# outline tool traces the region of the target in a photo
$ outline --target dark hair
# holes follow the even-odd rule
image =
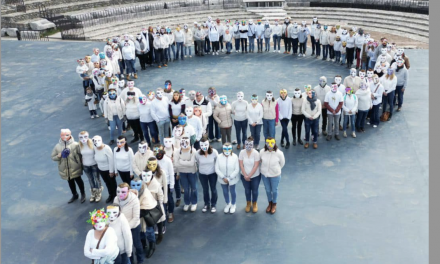
[[[258,95],[256,94],[252,94],[252,97],[258,97]]]
[[[375,71],[373,69],[369,68],[368,67],[367,71]]]
[[[173,103],[177,104],[181,102],[181,97],[179,91],[174,91],[173,93],[173,97],[172,102],[175,102]],[[178,99],[177,102],[174,98],[174,94],[178,94],[179,96],[178,95]]]
[[[269,137],[265,140],[271,139],[275,140],[275,145],[273,149],[273,151],[277,151],[278,148],[276,142],[275,138],[271,137]],[[268,150],[266,143],[264,146],[264,151],[268,151],[269,149]]]
[[[129,146],[128,146],[126,137],[123,135],[120,136],[119,135],[117,139],[119,139],[117,140],[125,139],[125,143],[124,148],[127,153],[129,149]],[[118,149],[115,151],[117,152],[121,151],[120,150],[119,146]]]
[[[208,156],[209,155],[212,154],[213,151],[211,145],[209,145],[209,147],[207,151]],[[204,152],[201,148],[199,151],[200,156],[201,155],[205,155],[206,154],[205,151]],[[200,141],[201,142],[199,143],[204,142],[208,141],[209,142],[207,138],[205,137],[201,139]]]
[[[337,83],[335,82],[330,83],[333,85]]]
[[[296,87],[294,91],[301,91],[301,89],[297,88]],[[302,98],[302,94],[301,92],[300,98]]]
[[[273,92],[271,91],[266,91],[266,93],[270,93],[273,94]],[[272,99],[273,103],[275,100],[273,96]],[[263,99],[265,100],[268,98]]]
[[[155,174],[157,175],[154,175],[158,178],[160,178],[162,176],[161,169],[159,164],[157,164],[157,166]],[[155,157],[151,157],[147,160],[150,161],[157,161],[157,158]],[[151,171],[148,168],[148,163],[146,167],[145,166],[145,171]]]
[[[342,78],[342,76],[341,75],[337,75],[334,77],[338,77]]]
[[[363,73],[367,72],[363,69],[358,72],[365,72]]]
[[[170,80],[166,80],[165,83],[168,83],[172,85],[172,82]]]
[[[254,141],[254,138],[251,136],[250,135],[247,139],[247,141]]]

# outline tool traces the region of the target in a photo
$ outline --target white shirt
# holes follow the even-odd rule
[[[129,146],[129,150],[127,151],[126,152],[124,148],[121,148],[119,152],[117,152],[118,147],[114,147],[114,156],[115,172],[119,171],[126,172],[130,172],[130,175],[133,175],[132,162],[134,158],[134,155],[132,150]]]
[[[338,90],[335,94],[331,91],[327,93],[325,97],[325,102],[327,102],[331,108],[333,108],[335,111],[338,106],[340,102],[343,102],[343,96]],[[341,110],[340,110],[335,114],[338,115],[341,113]],[[327,112],[327,113],[333,115],[328,109]]]
[[[168,104],[169,103],[167,98],[165,96],[161,99],[163,100],[160,100],[156,98],[153,101],[151,107],[151,115],[156,122],[164,121],[168,119],[169,119]]]
[[[249,174],[252,170],[254,166],[256,161],[260,161],[260,155],[258,151],[254,149],[253,148],[249,157],[246,149],[244,149],[240,151],[239,156],[239,160],[242,161],[243,161],[243,165],[246,172],[247,173]],[[251,177],[252,178],[260,175],[260,170],[259,166],[258,166],[255,172]]]
[[[196,135],[196,140],[199,141],[201,140],[203,133],[203,129],[201,119],[195,116],[192,116],[190,119],[188,116],[187,120],[187,124],[193,127]]]
[[[115,172],[114,171],[114,158],[113,153],[111,149],[108,145],[104,145],[104,148],[100,150],[95,147],[94,158],[98,166],[99,170],[104,171],[108,171],[111,173]]]
[[[152,103],[151,101],[147,99],[146,105],[138,104],[138,107],[140,115],[140,122],[147,123],[153,122],[154,120],[152,116],[151,115],[151,107]]]
[[[262,120],[263,116],[263,108],[261,104],[259,103],[258,102],[255,106],[255,108],[253,104],[249,104],[248,108],[247,109],[247,114],[248,122],[251,126],[254,123],[259,124],[263,124]]]
[[[231,105],[231,110],[233,115],[234,113],[234,120],[239,121],[243,121],[247,119],[246,112],[247,114],[248,102],[245,100],[241,101],[235,100]]]

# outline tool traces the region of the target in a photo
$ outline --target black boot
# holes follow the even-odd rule
[[[292,145],[295,146],[296,146],[296,138],[293,138]]]
[[[289,149],[290,145],[290,141],[289,143],[288,141],[285,147],[285,149]]]
[[[147,258],[151,258],[155,251],[155,249],[156,243],[154,242],[149,242],[149,249],[147,254],[146,255]]]
[[[78,194],[74,194],[70,200],[68,202],[69,204],[73,202],[79,198],[79,195]]]
[[[281,142],[281,147],[285,147],[285,144],[283,139]]]
[[[106,201],[104,202],[109,203],[113,201],[113,197],[111,196],[109,196],[106,200]]]
[[[299,135],[298,139],[298,143],[301,145],[303,145],[303,141],[301,139]]]
[[[86,199],[86,197],[85,193],[81,193],[81,203],[84,203]]]
[[[163,238],[163,232],[159,232],[156,242],[157,246],[158,245],[162,242]]]
[[[392,115],[392,114],[391,112],[387,121],[391,121]]]

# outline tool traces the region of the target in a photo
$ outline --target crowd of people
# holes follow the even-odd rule
[[[145,28],[134,38],[126,34],[122,37],[109,38],[102,53],[95,47],[92,55],[78,60],[77,72],[83,82],[85,102],[92,118],[105,117],[111,140],[105,145],[100,135],[90,136],[87,131],[80,131],[76,142],[69,129],[61,129],[61,138],[52,151],[52,159],[57,162],[61,178],[68,181],[72,196],[68,203],[78,200],[86,202],[85,187],[81,177],[84,170],[90,184],[90,202],[100,202],[104,186],[101,182],[102,177],[108,192],[107,207],[90,213],[89,223],[95,227],[87,234],[84,255],[98,263],[134,263],[135,254],[138,263],[143,263],[145,257],[150,258],[166,232],[166,224],[174,222],[174,209],[180,206],[183,193],[183,211],[196,212],[198,204],[198,180],[203,188],[203,213],[217,211],[217,182],[221,187],[226,205],[223,211],[227,215],[237,211],[236,185],[241,179],[246,199],[245,213],[258,213],[258,188],[261,180],[264,184],[268,203],[266,213],[275,214],[277,207],[278,189],[285,160],[282,148],[287,150],[291,145],[318,148],[317,139],[322,134],[328,142],[334,138],[340,141],[339,132],[348,137],[347,130],[351,128],[351,136],[356,139],[356,133],[364,133],[367,125],[378,128],[380,121],[390,121],[397,101],[397,112],[402,110],[403,97],[408,81],[409,59],[402,48],[398,48],[383,37],[378,44],[360,29],[346,29],[336,26],[321,25],[315,16],[310,26],[303,20],[300,26],[287,17],[282,25],[248,21],[222,24],[218,18],[215,22],[209,17],[205,23],[194,23],[193,31],[186,25],[173,31],[168,27]],[[163,88],[144,92],[135,87],[134,79],[138,78],[135,63],[137,57],[142,70],[156,62],[158,67],[166,66],[169,61],[191,57],[193,45],[195,55],[202,56],[209,53],[216,56],[225,49],[227,55],[233,51],[232,42],[233,37],[236,52],[254,53],[254,40],[257,39],[257,52],[266,52],[270,52],[270,39],[273,38],[273,52],[280,51],[280,43],[283,38],[286,54],[306,56],[308,35],[312,44],[312,55],[323,59],[346,65],[350,68],[348,76],[320,77],[317,86],[305,85],[303,89],[295,88],[290,97],[287,89],[280,90],[278,99],[271,89],[264,89],[264,97],[261,101],[257,92],[247,97],[240,90],[232,103],[225,95],[218,95],[215,87],[209,87],[206,96],[200,91],[173,90],[171,80],[166,80]],[[281,126],[280,144],[274,139],[277,126]],[[132,130],[133,137],[128,143],[127,130]],[[263,130],[264,144],[260,147],[261,130]],[[136,153],[128,144],[138,144]],[[230,137],[235,126],[236,139]],[[221,149],[212,147],[221,141]],[[302,138],[302,123],[306,134]],[[232,152],[234,147],[239,151],[238,155]],[[116,183],[119,175],[122,183]]]

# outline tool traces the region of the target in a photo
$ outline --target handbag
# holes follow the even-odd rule
[[[380,121],[384,122],[388,121],[390,113],[390,112],[387,111],[383,113],[380,118]]]
[[[159,201],[158,200],[156,207],[148,211],[144,217],[146,223],[148,227],[151,227],[155,225],[163,215]]]
[[[98,249],[101,241],[106,232],[108,228],[109,227],[105,227],[105,229],[100,238],[97,244],[96,249]],[[94,264],[94,260],[92,260],[92,264]]]

